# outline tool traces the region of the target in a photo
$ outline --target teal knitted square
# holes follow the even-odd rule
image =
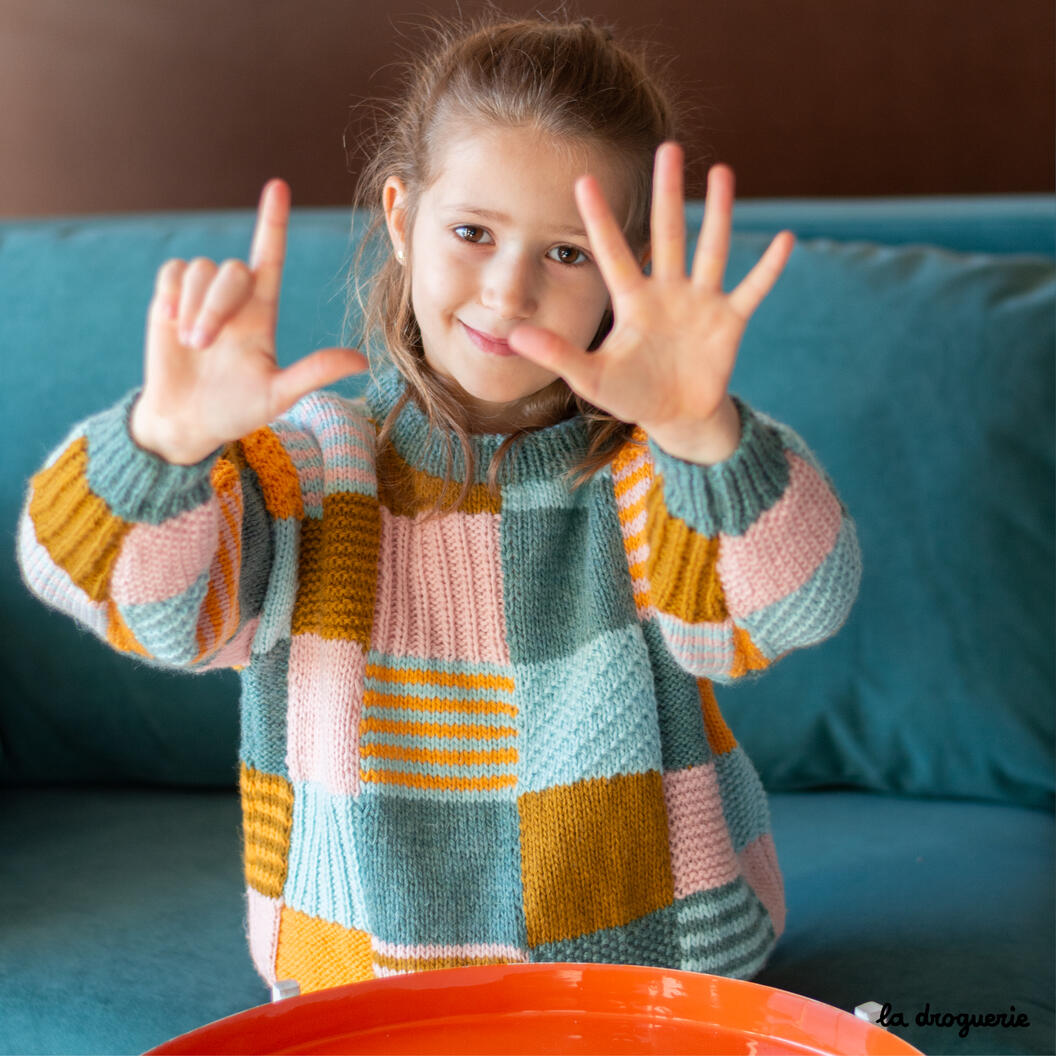
[[[574,653],[552,661],[517,664],[513,669],[520,705],[520,770],[518,792],[528,792],[590,779],[662,769],[661,732],[658,726],[658,704],[654,695],[643,698],[638,688],[650,681],[649,653],[637,624],[623,629],[603,632]]]
[[[524,512],[503,510],[500,523],[501,554],[506,625],[511,660],[515,663],[545,661],[573,653],[602,632],[627,627],[637,622],[621,531],[610,482],[596,479],[562,508],[539,508]]]

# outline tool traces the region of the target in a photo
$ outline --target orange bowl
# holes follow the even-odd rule
[[[474,1056],[478,1054],[704,1054],[829,1054],[843,1056],[921,1054],[897,1036],[848,1012],[779,989],[708,974],[629,965],[561,963],[529,963],[463,967],[397,975],[315,992],[235,1014],[173,1039],[152,1050],[150,1054],[416,1054]]]

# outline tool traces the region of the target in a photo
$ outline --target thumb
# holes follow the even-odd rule
[[[576,391],[585,398],[590,398],[598,368],[598,361],[593,354],[589,353],[549,330],[527,324],[521,324],[509,334],[507,341],[518,354],[559,375]]]
[[[368,368],[367,358],[357,350],[343,347],[332,347],[316,351],[277,373],[274,378],[272,392],[273,404],[282,407],[275,414],[281,414],[311,392],[331,384],[349,375],[360,373]]]

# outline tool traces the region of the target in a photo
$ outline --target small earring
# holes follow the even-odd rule
[[[403,249],[399,249],[396,253],[396,259],[401,265],[405,263],[405,255]]]

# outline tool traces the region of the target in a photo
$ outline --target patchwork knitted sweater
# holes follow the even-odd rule
[[[560,476],[586,452],[587,426],[577,417],[531,434],[504,464],[497,496],[483,482],[501,436],[474,436],[475,484],[459,509],[435,521],[422,518],[441,487],[446,452],[412,399],[404,408],[380,467],[375,432],[405,387],[392,367],[377,365],[364,399],[315,392],[277,421],[191,467],[170,465],[132,442],[127,423],[136,393],[76,426],[31,482],[19,532],[20,563],[29,588],[121,650],[146,662],[198,672],[229,665],[241,670],[241,793],[250,950],[264,980],[296,979],[302,992],[394,973],[497,961],[633,962],[749,978],[764,965],[785,925],[783,889],[761,780],[721,716],[712,686],[756,675],[785,654],[833,636],[847,617],[861,578],[856,530],[823,468],[796,433],[734,397],[742,421],[739,448],[723,463],[703,467],[668,455],[639,430],[612,463],[573,493]],[[455,475],[464,480],[464,465],[456,442]]]

